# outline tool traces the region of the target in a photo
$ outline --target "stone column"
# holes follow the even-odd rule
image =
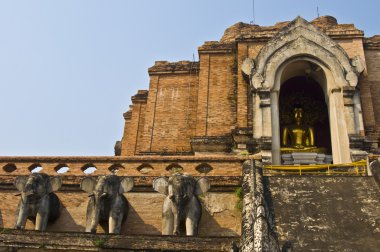
[[[356,90],[354,95],[353,98],[354,107],[355,123],[356,131],[359,135],[364,136],[364,126],[362,112],[361,102],[360,98],[360,94],[358,90]]]
[[[272,129],[271,114],[271,107],[270,90],[268,89],[259,89],[258,92],[260,99],[260,107],[262,114],[262,136],[265,137],[271,137],[272,132],[271,127]]]
[[[344,109],[345,117],[348,133],[348,134],[352,135],[357,133],[356,130],[355,119],[354,106],[353,97],[355,92],[355,88],[353,87],[346,86],[343,90],[344,104]]]
[[[277,165],[281,164],[280,141],[280,135],[279,114],[279,105],[278,107],[279,96],[277,91],[272,91],[270,95],[271,105],[270,104],[271,112],[271,119],[272,125],[271,123],[272,133],[272,164]]]
[[[260,107],[260,100],[259,96],[257,92],[252,92],[252,96],[253,116],[253,137],[254,139],[258,139],[261,138],[262,134],[262,126],[261,128],[262,122],[262,115]]]
[[[338,163],[347,163],[351,162],[349,144],[349,140],[347,128],[347,124],[344,111],[345,111],[344,105],[343,96],[341,89],[335,89],[330,92],[329,98],[329,112],[331,139],[332,145],[333,163],[337,164]]]

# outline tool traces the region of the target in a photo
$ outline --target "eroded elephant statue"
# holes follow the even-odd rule
[[[164,177],[160,177],[154,180],[153,185],[154,190],[168,196],[164,199],[162,218],[162,235],[181,235],[194,236],[198,234],[198,226],[201,216],[202,208],[197,196],[208,191],[210,187],[209,181],[205,178],[201,178],[196,181],[191,175],[175,174],[168,179]]]
[[[84,178],[81,182],[81,189],[88,193],[90,198],[87,208],[86,219],[86,232],[96,233],[96,229],[99,223],[108,221],[108,232],[111,233],[120,234],[122,225],[127,217],[129,207],[127,200],[122,193],[130,191],[133,187],[133,179],[126,177],[122,178],[115,175],[98,176],[98,179],[91,177]]]
[[[34,173],[29,176],[20,176],[16,177],[14,184],[20,192],[21,198],[16,213],[16,220],[15,229],[24,229],[27,218],[31,219],[35,224],[35,230],[45,231],[48,221],[54,221],[59,217],[61,209],[61,204],[59,199],[55,193],[52,192],[57,191],[62,185],[62,181],[60,177],[54,177],[50,178],[47,174],[41,173]]]

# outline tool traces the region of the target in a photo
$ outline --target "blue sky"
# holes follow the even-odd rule
[[[252,19],[252,0],[193,0],[189,1],[177,0],[150,1],[146,0],[24,0],[0,0],[0,156],[13,155],[113,155],[113,146],[116,140],[121,139],[124,125],[123,112],[127,111],[130,104],[130,97],[140,89],[147,89],[149,82],[147,68],[153,65],[156,60],[176,61],[181,60],[192,60],[193,54],[198,58],[197,49],[204,41],[219,40],[226,28],[237,22],[241,21],[249,23]],[[255,22],[260,25],[272,25],[279,21],[293,20],[298,14],[310,21],[317,16],[317,4],[321,15],[331,15],[337,18],[339,23],[353,23],[368,36],[380,34],[379,18],[380,0],[357,1],[329,0],[255,0]]]

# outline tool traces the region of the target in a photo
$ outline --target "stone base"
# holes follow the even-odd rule
[[[332,157],[331,155],[321,154],[310,152],[292,152],[294,153],[289,153],[281,155],[283,162],[284,165],[300,165],[309,164],[307,165],[314,164],[330,164],[332,161]]]
[[[361,150],[355,149],[351,149],[350,151],[351,157],[353,162],[360,161],[360,160],[367,159],[368,153],[368,152]]]
[[[297,152],[296,152],[291,153],[291,154],[293,158],[293,163],[296,164],[302,165],[303,164],[314,164],[318,163],[316,161],[318,154],[318,153]]]
[[[229,136],[198,136],[200,137],[195,137],[191,138],[191,141],[190,141],[193,152],[199,152],[197,153],[206,152],[231,152],[232,144],[232,138]]]

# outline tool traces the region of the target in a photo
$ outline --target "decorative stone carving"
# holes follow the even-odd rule
[[[271,219],[269,209],[265,198],[264,189],[264,185],[262,173],[262,169],[254,163],[257,161],[249,160],[243,163],[243,182],[242,186],[243,192],[242,226],[241,251],[244,252],[252,251],[257,252],[279,252],[280,250],[276,236],[273,230],[274,225]]]
[[[153,185],[154,190],[167,196],[164,201],[162,218],[162,235],[179,235],[196,236],[198,233],[198,225],[202,212],[202,208],[197,196],[208,191],[210,187],[209,181],[205,178],[201,178],[196,180],[191,176],[177,173],[173,175],[168,179],[164,177],[160,177],[154,180]]]
[[[343,72],[349,73],[354,71],[347,54],[343,48],[324,33],[313,25],[300,17],[298,17],[291,22],[274,36],[260,51],[255,60],[255,73],[252,77],[252,85],[257,85],[259,77],[265,76],[263,85],[271,89],[273,88],[275,75],[273,74],[280,65],[287,60],[295,55],[309,55],[315,58],[323,59],[324,63],[336,73],[341,75],[335,75],[337,83],[344,84],[345,80],[345,76],[343,76]],[[356,86],[355,80],[350,73],[348,77],[351,86]]]
[[[334,163],[343,163],[351,161],[348,134],[352,132],[355,127],[352,122],[355,120],[361,122],[361,114],[356,113],[354,119],[346,115],[352,112],[344,106],[344,100],[340,93],[334,92],[349,87],[356,88],[358,77],[345,50],[341,46],[322,31],[302,18],[298,17],[285,26],[261,48],[255,59],[255,67],[251,77],[250,83],[254,92],[252,96],[253,116],[253,132],[256,139],[263,136],[273,138],[271,150],[272,162],[278,165],[281,161],[280,144],[280,133],[278,95],[282,85],[286,79],[297,73],[291,71],[295,63],[308,63],[316,66],[310,74],[322,86],[326,98],[331,129],[332,153],[334,157]],[[269,90],[270,94],[269,99],[259,93],[261,89]],[[360,68],[359,63],[355,62],[356,65]],[[310,69],[306,67],[303,71]]]
[[[365,69],[365,63],[363,59],[359,56],[356,56],[351,59],[351,65],[354,67],[355,71],[357,74],[361,74]]]
[[[355,87],[357,85],[358,79],[357,75],[352,71],[351,71],[347,73],[345,79],[346,77],[346,79],[350,86]]]
[[[121,156],[122,144],[122,142],[120,141],[116,141],[114,148],[115,157],[116,156]]]
[[[261,87],[262,87],[262,83],[264,82],[264,78],[260,73],[256,72],[255,72],[252,77],[252,79],[251,84],[253,89],[255,90]]]
[[[100,176],[97,180],[93,177],[87,177],[82,180],[80,185],[82,190],[90,194],[89,195],[90,199],[88,203],[86,217],[86,232],[96,233],[96,228],[100,221],[108,221],[108,232],[111,233],[120,234],[123,221],[127,218],[129,208],[127,199],[124,197],[123,193],[131,190],[134,184],[132,178],[126,177],[122,178],[115,175],[107,175],[105,176]]]
[[[255,63],[253,59],[251,58],[247,58],[243,61],[241,69],[244,74],[248,76],[252,76],[250,75],[252,74],[255,67]]]
[[[371,173],[378,185],[380,188],[380,160],[378,159],[376,160],[371,162],[369,166],[370,170]]]
[[[34,173],[29,176],[20,176],[16,177],[14,184],[21,193],[21,198],[16,213],[16,220],[15,229],[24,229],[28,217],[34,221],[35,221],[35,230],[45,231],[48,221],[54,221],[60,216],[61,204],[59,199],[54,192],[58,190],[62,185],[62,181],[60,177],[56,177],[50,178],[47,174],[41,173]]]

